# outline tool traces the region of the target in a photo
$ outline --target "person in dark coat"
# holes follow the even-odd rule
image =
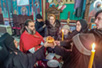
[[[46,30],[45,34],[46,38],[48,36],[51,36],[56,40],[58,36],[60,25],[60,21],[56,19],[55,15],[53,14],[49,14],[48,19],[47,21],[46,19],[46,27],[45,32]]]
[[[96,41],[95,44],[96,42],[96,47],[95,58],[94,56],[95,60],[95,64],[96,68],[102,68],[102,10],[101,10],[97,12],[95,16],[95,20],[96,28],[95,29],[91,29],[89,32],[89,33],[93,33],[95,37]]]
[[[47,19],[45,23],[46,23],[45,33],[45,37],[50,36],[54,38],[56,40],[58,37],[58,35],[60,27],[60,21],[56,19],[55,15],[53,14],[49,14],[48,17],[48,21]],[[47,48],[48,52],[54,52],[52,48]]]
[[[37,14],[36,17],[35,27],[37,32],[44,37],[45,35],[45,29],[46,25],[44,23],[42,16],[39,14]]]
[[[0,63],[2,60],[3,66],[1,67],[6,68],[33,68],[35,63],[40,60],[45,58],[44,50],[46,46],[44,46],[48,43],[44,43],[46,44],[43,46],[33,54],[29,53],[30,54],[25,54],[21,52],[21,51],[17,49],[17,43],[12,36],[11,36],[7,33],[5,33],[0,39],[4,40],[2,42],[2,46],[0,43],[0,47],[3,47],[2,51],[0,48]]]
[[[93,29],[89,31],[89,33],[93,33],[95,36],[96,41],[95,44],[96,42],[96,47],[95,58],[94,56],[95,60],[95,64],[96,68],[102,68],[102,29]],[[102,22],[101,21],[101,23],[102,23]]]

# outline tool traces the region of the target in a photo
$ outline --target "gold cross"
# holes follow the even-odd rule
[[[70,21],[70,18],[68,18],[67,21],[68,25]]]

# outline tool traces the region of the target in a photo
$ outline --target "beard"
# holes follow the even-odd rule
[[[34,30],[32,30],[28,28],[26,29],[29,34],[34,35],[36,32],[35,28]]]

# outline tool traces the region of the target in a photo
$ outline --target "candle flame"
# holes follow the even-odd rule
[[[95,43],[93,43],[92,45],[92,49],[93,51],[95,47]]]
[[[62,29],[62,32],[64,32],[64,29]]]

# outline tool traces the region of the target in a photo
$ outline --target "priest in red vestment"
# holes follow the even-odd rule
[[[27,53],[31,52],[32,53],[39,49],[41,46],[41,44],[42,46],[44,41],[42,36],[36,31],[34,22],[33,21],[28,19],[25,23],[24,26],[24,28],[21,35],[20,40],[20,50],[25,53]]]

